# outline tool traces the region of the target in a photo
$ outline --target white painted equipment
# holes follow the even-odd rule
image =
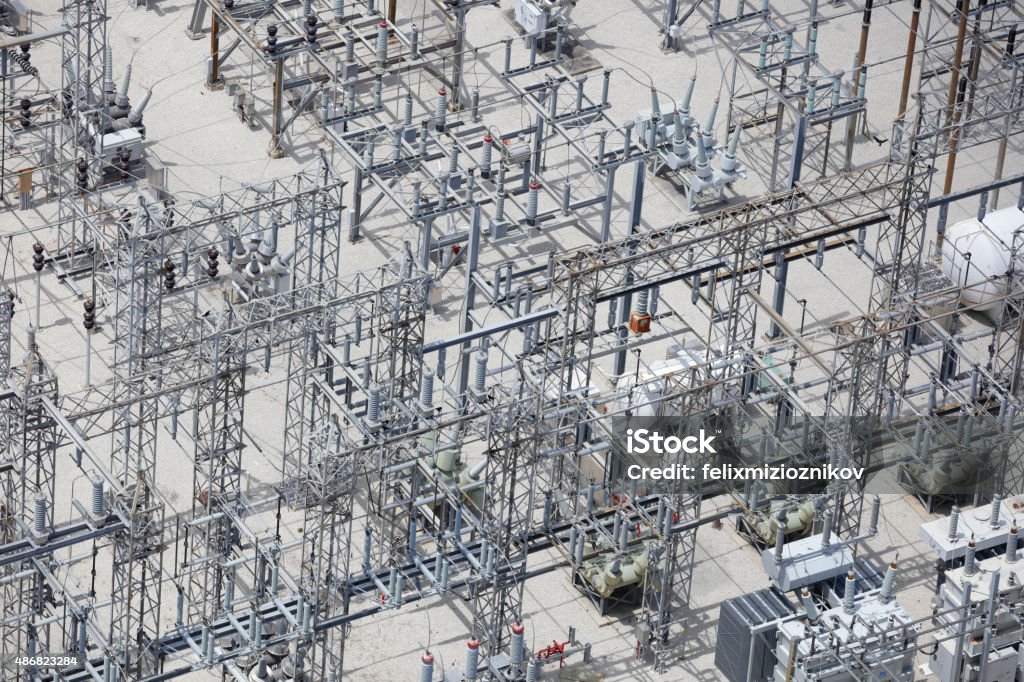
[[[704,360],[704,348],[702,344],[694,342],[685,347],[673,346],[669,352],[669,360],[652,362],[649,366],[649,371],[642,371],[636,381],[631,374],[624,377],[619,388],[628,390],[628,395],[616,408],[622,411],[628,409],[637,417],[653,417],[662,416],[666,408],[662,399],[667,395],[673,395],[679,391],[671,387],[681,384],[690,385],[698,379]]]
[[[1004,525],[1001,539],[1007,543],[1007,554],[978,561],[971,555],[963,567],[948,570],[938,595],[936,621],[941,627],[934,635],[938,643],[928,665],[942,682],[957,682],[961,680],[975,680],[985,682],[1011,682],[1015,681],[1020,659],[1020,616],[1024,601],[1022,591],[1024,576],[1024,561],[1017,559],[1015,533],[1011,539]]]
[[[943,561],[948,561],[965,556],[968,541],[973,537],[976,549],[980,552],[992,548],[1002,546],[1006,540],[1006,535],[1015,516],[1021,515],[1024,510],[1024,494],[1001,500],[997,525],[991,525],[992,504],[981,505],[973,509],[961,512],[955,510],[957,517],[956,524],[951,521],[952,515],[924,523],[919,528],[919,537],[927,543]]]
[[[1010,268],[1015,239],[1024,226],[1024,213],[1015,206],[990,212],[981,220],[973,218],[952,225],[946,231],[942,247],[942,270],[955,284],[961,287],[960,301],[993,318],[998,317],[1002,309],[999,299],[1005,290],[1005,276]]]
[[[917,629],[910,625],[913,619],[894,599],[885,600],[875,593],[855,603],[852,609],[841,607],[822,612],[814,622],[803,620],[784,621],[779,625],[776,651],[777,661],[774,680],[778,682],[858,682],[865,679],[896,680],[910,682],[914,679],[913,660]],[[835,651],[846,659],[846,666],[837,659]]]
[[[516,21],[528,35],[537,36],[542,34],[560,22],[567,21],[575,4],[575,0],[516,0],[514,8],[514,16]]]
[[[786,592],[810,585],[833,579],[846,573],[852,569],[854,562],[853,552],[847,545],[838,543],[834,537],[829,545],[823,544],[823,533],[787,543],[782,548],[781,562],[776,560],[776,551],[773,546],[762,550],[762,565],[767,575],[775,581],[781,591]]]
[[[122,148],[126,149],[131,153],[130,162],[136,162],[142,158],[142,135],[134,127],[121,130],[95,136],[96,152],[102,159],[105,166],[114,165]]]

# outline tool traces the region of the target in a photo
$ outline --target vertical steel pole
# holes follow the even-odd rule
[[[1012,68],[1011,83],[1007,113],[1004,120],[1003,134],[999,142],[994,177],[994,181],[997,182],[1002,179],[1009,134],[1013,116],[1014,102],[1017,97],[1019,66],[1015,61]],[[992,193],[991,205],[993,210],[997,209],[1000,188],[996,187]]]
[[[274,62],[274,76],[272,110],[272,138],[270,147],[268,151],[269,155],[274,158],[279,158],[284,155],[281,145],[281,135],[283,124],[283,83],[284,79],[283,64],[283,57],[278,57]]]
[[[645,184],[646,164],[646,160],[642,158],[634,164],[635,168],[630,209],[629,227],[631,232],[640,226]]]
[[[222,84],[219,73],[219,21],[216,12],[211,12],[210,45],[210,66],[208,70],[206,86],[210,89],[218,89]]]
[[[454,51],[452,85],[452,96],[449,101],[449,107],[453,112],[461,109],[462,97],[463,65],[464,61],[466,24],[466,10],[461,8],[456,10],[456,37]]]
[[[953,115],[951,123],[951,135],[949,144],[950,150],[947,159],[947,164],[943,190],[943,196],[947,195],[951,192],[957,157],[957,149],[960,137],[960,123],[962,111],[966,94],[967,80],[962,80],[959,84],[957,98],[954,107]],[[936,246],[942,246],[938,242]]]
[[[866,68],[866,53],[871,23],[871,17],[873,6],[873,0],[866,0],[862,18],[862,25],[856,65],[851,86],[854,96],[858,96],[863,74]],[[852,155],[858,120],[858,114],[853,113],[848,122],[846,144],[846,169],[849,170],[852,166]]]
[[[617,165],[611,165],[606,170],[605,197],[602,209],[601,238],[601,243],[607,243],[611,237],[611,218],[612,206],[614,199],[614,183],[615,173],[618,167]]]
[[[912,73],[916,47],[917,35],[919,26],[922,0],[914,0],[913,9],[908,38],[900,100],[897,118],[899,120],[903,120],[909,95],[909,90]]]
[[[971,0],[959,0],[960,13],[957,37],[953,60],[951,66],[951,78],[948,92],[945,116],[945,127],[949,128],[953,115],[959,86],[961,66],[963,55],[963,50],[967,27],[968,14]]]
[[[476,286],[474,277],[478,267],[482,221],[481,216],[481,208],[478,204],[473,206],[472,217],[470,225],[466,269],[466,285],[462,313],[460,317],[460,332],[464,333],[472,330],[473,326],[471,315],[475,302]],[[470,373],[470,341],[462,344],[459,377],[459,395],[464,396],[467,390]]]

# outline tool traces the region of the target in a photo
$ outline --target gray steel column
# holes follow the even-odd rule
[[[202,37],[203,30],[203,26],[207,9],[205,0],[194,0],[194,4],[192,14],[188,25],[186,29],[186,35],[193,40],[197,40]]]
[[[644,190],[645,186],[646,164],[646,159],[642,158],[634,164],[634,173],[630,211],[630,215],[629,226],[631,230],[640,226]]]
[[[357,162],[354,166],[354,171],[352,205],[350,209],[350,214],[352,222],[349,227],[350,241],[356,241],[361,238],[360,231],[362,216],[361,212],[363,181],[364,176],[362,168]]]
[[[601,236],[600,243],[607,243],[611,237],[611,217],[612,205],[614,197],[614,183],[615,173],[618,167],[613,165],[606,169],[606,179],[605,198],[602,211]]]
[[[775,272],[774,276],[776,283],[773,300],[773,309],[780,317],[783,313],[786,293],[787,289],[788,271],[789,263],[786,261],[784,252],[776,252]],[[777,338],[781,335],[782,331],[777,322],[773,320],[771,324],[769,335],[770,338]]]
[[[792,155],[786,189],[792,189],[801,178],[803,157],[807,124],[808,123],[806,114],[799,117],[794,128],[794,137],[792,145]]]
[[[283,68],[284,63],[283,58],[279,58],[274,61],[274,72],[272,114],[272,138],[268,153],[272,158],[279,158],[284,155],[280,139],[283,128],[283,83],[284,79]]]
[[[473,326],[471,314],[475,304],[476,285],[474,279],[474,275],[478,267],[481,231],[481,208],[479,204],[473,207],[467,248],[466,279],[466,286],[462,312],[460,316],[460,332],[465,333],[472,330]],[[462,343],[459,374],[458,392],[461,397],[466,394],[470,372],[470,342]]]

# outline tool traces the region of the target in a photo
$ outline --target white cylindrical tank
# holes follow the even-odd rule
[[[960,302],[992,318],[998,317],[1002,309],[1000,298],[1006,289],[1003,279],[1009,269],[1015,233],[1024,228],[1024,213],[1015,207],[988,212],[983,221],[973,218],[952,225],[946,231],[942,249],[942,272],[961,288]]]

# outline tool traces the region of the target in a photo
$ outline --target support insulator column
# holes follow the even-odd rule
[[[448,92],[443,86],[438,92],[438,98],[434,116],[434,124],[436,132],[444,132],[446,125],[446,119],[448,103]]]
[[[527,201],[527,211],[526,224],[532,227],[537,225],[537,216],[539,201],[539,196],[540,184],[533,180],[529,185]]]
[[[37,541],[43,542],[48,539],[49,533],[47,522],[48,506],[49,502],[46,496],[42,493],[37,493],[33,499],[34,508],[33,519],[33,533]]]
[[[424,653],[421,657],[420,682],[433,682],[434,660],[433,656],[429,651]]]
[[[852,614],[855,610],[856,584],[856,579],[854,574],[851,570],[846,577],[845,588],[843,602],[844,611],[848,614]]]
[[[466,682],[475,682],[478,678],[479,640],[475,638],[471,638],[467,643],[465,670],[463,672]]]
[[[381,21],[378,25],[376,48],[376,57],[379,64],[383,69],[388,59],[388,49],[389,31],[387,21]]]

